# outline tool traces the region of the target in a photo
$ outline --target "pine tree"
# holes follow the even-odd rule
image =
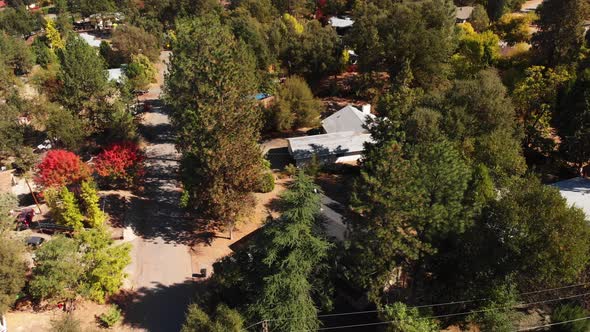
[[[314,233],[320,206],[319,190],[311,178],[300,171],[292,185],[282,198],[285,209],[280,218],[266,225],[261,242],[256,245],[257,251],[263,255],[262,263],[263,269],[262,288],[256,301],[251,310],[258,319],[276,319],[269,323],[271,330],[289,331],[316,330],[321,322],[316,318],[297,320],[280,319],[301,316],[314,318],[317,314],[317,308],[312,298],[313,288],[311,280],[313,273],[322,265],[322,261],[326,258],[329,245],[326,240]]]
[[[177,41],[175,42],[166,83],[167,102],[172,108],[172,119],[178,130],[177,146],[182,153],[181,170],[185,190],[183,200],[189,207],[194,208],[204,217],[220,221],[231,230],[236,221],[245,216],[253,201],[251,194],[256,188],[262,167],[262,157],[257,142],[261,119],[260,111],[254,103],[254,95],[256,90],[254,58],[244,44],[235,40],[228,28],[221,25],[218,18],[206,17],[178,22]]]
[[[90,181],[85,181],[81,183],[81,191],[80,195],[81,201],[86,217],[86,221],[89,226],[94,228],[102,226],[106,218],[105,213],[100,209],[99,202],[99,198],[96,187],[94,183]]]

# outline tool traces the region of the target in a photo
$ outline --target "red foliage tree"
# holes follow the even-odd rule
[[[83,163],[78,155],[66,150],[50,150],[41,162],[37,167],[37,173],[34,179],[37,184],[44,188],[67,186],[84,180],[90,177],[91,171],[87,164]]]
[[[144,165],[145,156],[136,143],[130,142],[121,142],[110,145],[96,157],[95,165],[95,169],[98,175],[114,182],[123,182],[128,185],[135,183],[145,174]]]

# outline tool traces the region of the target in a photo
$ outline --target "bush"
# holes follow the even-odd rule
[[[76,320],[71,314],[65,314],[59,319],[55,320],[51,322],[51,332],[81,332],[82,330],[81,326],[80,321]]]
[[[79,156],[69,151],[57,149],[49,151],[41,162],[37,167],[38,170],[34,180],[37,184],[43,188],[60,187],[70,185],[88,179],[91,174],[90,168],[86,164],[82,162]]]
[[[259,185],[258,192],[265,193],[267,193],[273,191],[275,186],[275,180],[274,176],[272,172],[264,172],[261,176],[260,182]]]
[[[99,319],[102,325],[107,328],[110,328],[117,324],[121,319],[122,318],[121,311],[116,305],[112,305],[107,312],[104,313],[99,316]]]
[[[552,323],[557,323],[576,319],[585,317],[589,315],[589,312],[580,306],[573,304],[565,304],[556,308],[551,315],[551,319]],[[590,320],[580,320],[582,321],[573,322],[565,324],[553,326],[551,331],[562,332],[585,332],[590,330]]]
[[[109,146],[96,157],[95,169],[99,176],[106,178],[112,182],[121,182],[126,185],[130,185],[138,182],[140,178],[144,175],[144,164],[145,156],[136,143],[132,142],[120,142]]]

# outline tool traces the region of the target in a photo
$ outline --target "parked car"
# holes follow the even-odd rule
[[[45,239],[41,237],[37,236],[31,236],[26,239],[26,245],[30,246],[34,248],[35,248],[39,247],[43,242],[44,244]]]

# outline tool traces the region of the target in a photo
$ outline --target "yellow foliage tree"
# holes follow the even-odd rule
[[[56,49],[62,49],[65,47],[65,43],[63,39],[61,37],[60,32],[56,29],[54,21],[50,20],[48,20],[46,26],[46,31],[48,40],[49,38],[51,48]]]

